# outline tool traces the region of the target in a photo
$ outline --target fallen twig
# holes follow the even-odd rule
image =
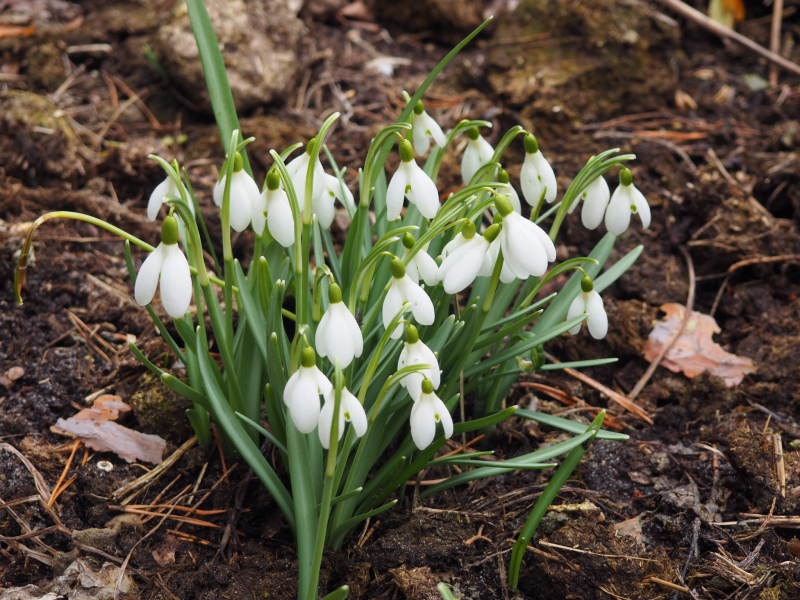
[[[165,460],[150,471],[133,481],[125,484],[112,493],[111,498],[116,499],[140,487],[145,484],[155,480],[166,472],[190,449],[197,443],[197,439],[195,435],[187,441]],[[133,494],[121,502],[122,505],[130,504],[138,494]]]

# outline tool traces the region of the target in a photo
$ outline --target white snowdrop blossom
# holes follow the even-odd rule
[[[593,180],[570,207],[569,211],[570,215],[575,209],[580,201],[583,200],[583,207],[581,213],[582,224],[588,229],[593,230],[597,228],[603,220],[603,217],[609,202],[610,196],[610,191],[607,183],[602,175]]]
[[[406,340],[398,361],[398,370],[413,365],[430,365],[430,367],[407,375],[400,381],[400,385],[406,388],[411,398],[416,401],[420,398],[422,382],[426,378],[431,381],[434,389],[439,389],[441,374],[437,358],[433,352],[420,340],[417,328],[412,325],[407,325],[405,333]]]
[[[444,148],[446,144],[446,138],[440,126],[425,112],[423,102],[419,101],[416,105],[413,112],[413,128],[412,132],[413,142],[413,148],[420,157],[424,155],[429,151],[431,136],[439,147]]]
[[[553,242],[539,226],[514,211],[509,200],[504,195],[497,195],[495,199],[495,205],[502,218],[502,230],[499,237],[504,262],[515,277],[524,280],[531,276],[541,276],[546,272],[548,263],[556,260],[556,251]]]
[[[230,187],[230,205],[229,209],[230,225],[235,231],[240,232],[245,230],[251,223],[253,207],[259,200],[260,193],[254,180],[243,168],[242,156],[237,152],[234,157],[234,164]],[[215,205],[221,208],[223,204],[226,176],[223,176],[216,185],[212,194]]]
[[[184,196],[181,195],[181,190],[171,177],[167,176],[152,192],[147,205],[147,216],[149,220],[154,221],[157,217],[162,204],[166,201],[167,196],[173,196],[181,199],[185,196],[188,200],[188,204],[192,215],[195,215],[194,203],[188,197],[182,183],[180,188],[183,188]]]
[[[417,252],[406,265],[406,273],[415,284],[419,284],[420,276],[427,286],[435,286],[439,281],[438,270],[439,268],[434,259],[426,252],[427,245]],[[403,235],[404,253],[404,261],[410,253],[416,242],[414,236],[407,232]]]
[[[193,290],[189,264],[178,244],[178,231],[177,218],[167,215],[162,224],[162,241],[144,261],[137,275],[134,292],[135,300],[142,307],[152,302],[157,287],[160,280],[161,301],[167,313],[174,318],[182,318],[187,312],[192,296]]]
[[[450,438],[453,433],[453,423],[452,418],[445,404],[433,391],[432,382],[428,379],[424,379],[421,386],[422,392],[412,409],[410,417],[410,427],[413,440],[420,451],[426,448],[434,441],[436,433],[436,423],[441,422],[446,437]]]
[[[286,168],[292,182],[301,214],[305,211],[306,204],[310,206],[312,211],[318,215],[318,221],[322,224],[323,218],[327,219],[330,215],[330,222],[333,218],[333,199],[325,199],[325,173],[318,156],[314,160],[311,198],[306,198],[306,179],[311,158],[309,152],[315,139],[311,139],[305,152],[288,163]]]
[[[408,198],[409,202],[415,205],[422,215],[428,219],[433,219],[437,213],[440,205],[438,191],[435,184],[431,179],[415,162],[410,142],[403,140],[399,145],[401,164],[393,176],[388,186],[386,198],[387,212],[386,217],[390,222],[399,218],[403,205],[403,197]]]
[[[484,262],[478,276],[491,276],[499,255],[501,247],[501,241],[499,236],[490,245],[489,249],[484,257]],[[509,269],[507,261],[504,260],[501,268],[500,281],[503,283],[510,283],[517,279],[516,275]]]
[[[294,243],[294,220],[289,199],[285,191],[280,187],[280,177],[277,171],[271,170],[267,175],[266,187],[254,204],[253,209],[252,222],[254,231],[259,235],[263,235],[265,223],[270,234],[278,243],[287,248]]]
[[[329,300],[329,305],[318,326],[316,334],[316,349],[321,357],[326,357],[332,362],[337,358],[343,369],[350,365],[355,357],[360,357],[363,351],[363,340],[362,333],[355,318],[342,300],[342,292],[339,285],[334,283],[330,286],[328,294]]]
[[[476,277],[494,268],[494,262],[490,260],[487,264],[486,258],[491,244],[500,235],[501,225],[491,225],[482,236],[475,235],[447,256],[443,261],[439,269],[439,277],[443,284],[445,292],[449,294],[457,294],[473,283]]]
[[[333,206],[333,200],[338,200],[343,206],[349,210],[355,208],[355,202],[354,197],[350,189],[345,184],[341,184],[338,178],[332,175],[326,173],[324,178],[325,186],[324,192],[330,200],[330,205]],[[322,217],[319,220],[322,225]],[[330,218],[332,222],[333,217]],[[329,224],[326,228],[330,226]]]
[[[453,239],[444,246],[441,256],[442,261],[453,252],[475,236],[476,230],[474,223],[466,219],[466,223],[462,226],[460,231],[455,235]]]
[[[469,185],[476,172],[484,165],[490,162],[493,158],[494,150],[492,146],[481,136],[477,127],[473,127],[468,130],[468,142],[461,161],[461,174],[464,185]]]
[[[606,336],[608,329],[608,319],[604,307],[603,299],[598,292],[593,290],[593,282],[587,275],[581,279],[581,291],[571,304],[567,316],[567,320],[571,319],[585,313],[588,315],[585,321],[592,337],[596,339],[602,339]],[[569,330],[569,334],[576,335],[580,332],[582,323],[580,323]]]
[[[343,387],[341,393],[338,421],[338,438],[342,438],[345,422],[351,423],[357,437],[361,437],[366,433],[368,425],[367,417],[363,408],[357,397],[352,394],[347,388]],[[322,446],[326,449],[330,449],[331,433],[335,404],[335,388],[331,389],[323,395],[324,403],[319,415],[318,435]]]
[[[526,155],[520,174],[521,188],[525,199],[529,205],[536,206],[543,191],[546,187],[545,200],[551,204],[556,198],[557,192],[557,182],[552,168],[539,149],[538,142],[532,134],[527,134],[524,139]]]
[[[306,347],[301,353],[301,366],[289,379],[284,390],[284,401],[289,410],[293,423],[301,433],[311,433],[317,425],[320,417],[320,394],[326,394],[334,387],[321,371],[316,366],[314,349]]]
[[[619,236],[626,231],[630,223],[631,213],[638,213],[644,229],[648,229],[651,219],[651,213],[649,205],[643,195],[633,184],[632,175],[629,169],[622,168],[619,175],[620,185],[615,191],[606,210],[605,219],[606,229],[615,236]]]
[[[434,323],[435,317],[435,309],[429,296],[419,285],[414,283],[407,275],[403,261],[396,257],[391,262],[392,280],[382,308],[383,325],[388,328],[391,322],[407,301],[413,316],[420,325],[430,325]],[[395,340],[403,334],[404,323],[400,322],[390,336]]]
[[[497,180],[501,185],[495,188],[496,193],[507,196],[512,205],[514,211],[521,214],[521,203],[518,195],[515,189],[509,182],[509,174],[502,168],[498,170]]]

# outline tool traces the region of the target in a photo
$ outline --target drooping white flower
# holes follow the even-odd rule
[[[409,202],[415,205],[423,216],[428,219],[434,218],[440,207],[438,191],[435,184],[431,179],[415,162],[410,142],[403,140],[399,145],[401,164],[393,176],[388,186],[386,199],[387,211],[387,219],[392,222],[399,217],[403,206],[403,197],[408,198]]]
[[[545,200],[551,204],[556,198],[557,192],[557,182],[552,168],[539,149],[538,142],[532,134],[527,134],[524,139],[526,155],[520,174],[522,192],[528,204],[532,206],[536,206],[543,191],[546,187]]]
[[[182,318],[188,309],[193,292],[190,269],[186,258],[178,245],[178,233],[177,218],[167,215],[162,224],[162,241],[145,260],[137,275],[134,293],[136,301],[141,307],[151,303],[160,279],[161,301],[167,313],[174,318]]]
[[[439,268],[439,277],[443,284],[444,290],[449,294],[457,294],[473,283],[476,277],[487,271],[486,257],[492,242],[500,235],[501,225],[491,225],[482,236],[474,236],[446,257]],[[490,269],[494,268],[493,261]],[[487,274],[491,275],[491,271]]]
[[[360,357],[363,350],[363,340],[362,333],[355,318],[342,300],[342,293],[340,287],[335,283],[330,286],[328,294],[329,300],[329,305],[318,326],[316,334],[316,349],[320,356],[326,357],[332,362],[338,358],[341,368],[347,368],[355,357]]]
[[[603,216],[609,203],[610,195],[610,191],[608,185],[603,176],[599,176],[595,180],[591,182],[569,209],[570,214],[574,211],[580,201],[583,200],[583,206],[581,214],[581,219],[584,226],[588,229],[592,230],[597,228],[603,220]]]
[[[497,181],[503,185],[496,188],[496,193],[507,196],[512,205],[514,211],[521,214],[521,203],[518,195],[515,189],[509,182],[509,174],[502,168],[498,170]]]
[[[333,386],[321,371],[316,366],[314,349],[306,347],[301,351],[301,366],[289,379],[284,390],[284,402],[289,409],[292,420],[298,431],[305,434],[312,432],[317,425],[320,417],[320,403],[319,396],[330,391]]]
[[[265,224],[273,238],[284,247],[290,247],[294,242],[294,220],[289,199],[285,191],[280,185],[280,177],[276,171],[272,170],[268,173],[266,187],[254,204],[253,209],[252,222],[254,231],[259,235],[263,235]]]
[[[236,153],[234,157],[233,173],[231,177],[230,192],[230,205],[229,209],[230,225],[235,231],[240,232],[249,226],[252,216],[253,207],[259,200],[260,193],[255,182],[249,174],[243,170],[243,162],[240,154]],[[226,180],[226,176],[222,176],[213,191],[213,200],[216,205],[221,208],[223,203]]]
[[[473,127],[468,130],[468,142],[461,161],[461,174],[464,185],[469,185],[473,177],[478,170],[492,160],[494,152],[493,147],[481,136],[477,127]]]
[[[500,254],[501,244],[500,235],[490,245],[489,249],[484,257],[484,261],[478,276],[484,277],[488,277],[492,275],[496,263]],[[517,279],[516,275],[511,271],[505,259],[501,267],[500,280],[503,283],[510,283]]]
[[[499,237],[504,260],[511,272],[518,278],[524,280],[531,276],[542,276],[547,269],[548,262],[556,260],[556,252],[554,244],[543,230],[531,221],[513,211],[510,201],[504,195],[497,195],[495,199],[495,205],[502,218],[502,230]]]
[[[351,191],[346,184],[340,184],[339,179],[332,175],[326,173],[324,178],[325,184],[325,188],[324,195],[326,193],[332,206],[334,199],[338,200],[348,211],[355,208],[355,200]],[[318,219],[322,224],[322,218]]]
[[[432,382],[428,379],[424,379],[421,386],[422,392],[412,409],[410,417],[410,425],[412,437],[418,449],[422,450],[428,447],[434,440],[436,433],[436,423],[441,422],[446,438],[452,437],[453,431],[453,423],[452,418],[446,406],[434,392]]]
[[[442,260],[444,259],[475,236],[476,230],[474,223],[466,219],[464,224],[454,238],[444,246],[441,256]]]
[[[314,160],[312,185],[311,198],[306,198],[306,179],[311,158],[309,152],[315,140],[311,139],[307,147],[306,152],[289,162],[286,166],[287,171],[292,181],[301,214],[304,212],[306,204],[310,205],[313,212],[320,210],[325,218],[332,213],[332,199],[330,203],[331,210],[328,210],[328,204],[323,196],[325,189],[325,173],[318,156]],[[318,216],[318,220],[322,223],[322,217]]]
[[[605,215],[605,224],[608,231],[617,237],[626,231],[630,223],[631,213],[638,213],[644,229],[648,229],[651,219],[651,213],[649,205],[643,195],[633,184],[632,175],[629,169],[622,168],[619,175],[620,185],[613,193]]]
[[[368,424],[365,412],[357,397],[352,394],[347,388],[343,387],[341,393],[338,424],[338,436],[341,440],[346,421],[351,423],[357,437],[362,437],[366,432]],[[324,403],[319,415],[318,434],[321,444],[326,449],[330,449],[331,433],[335,403],[335,388],[331,389],[323,395]]]
[[[413,129],[412,133],[413,141],[413,148],[418,155],[422,156],[426,154],[430,147],[431,136],[439,147],[444,148],[446,144],[446,138],[440,126],[425,112],[423,102],[419,101],[415,107],[413,113]]]
[[[434,389],[438,389],[440,382],[440,371],[438,361],[435,355],[419,338],[418,329],[412,325],[406,327],[405,336],[406,340],[398,361],[398,370],[413,365],[430,365],[430,367],[407,375],[400,381],[400,385],[404,386],[413,400],[418,400],[421,393],[422,382],[426,378],[431,381]]]
[[[428,245],[417,252],[406,265],[406,273],[415,284],[419,284],[420,276],[427,286],[434,286],[439,282],[438,273],[438,266],[433,258],[426,251]],[[413,236],[408,231],[403,235],[404,255],[404,262],[416,242]]]
[[[153,221],[157,218],[159,211],[167,196],[173,196],[182,199],[181,190],[171,177],[167,176],[152,192],[147,205],[147,216],[149,220]],[[181,183],[185,195],[186,195],[191,213],[195,216],[195,209],[193,203],[186,193]]]
[[[419,285],[414,283],[407,275],[403,261],[396,257],[391,262],[392,280],[382,308],[382,314],[384,327],[388,327],[393,319],[401,309],[404,303],[408,302],[413,316],[420,325],[432,325],[435,319],[435,312],[433,304],[429,296]],[[399,338],[403,333],[404,323],[400,322],[390,336],[395,339]]]
[[[599,293],[593,289],[593,282],[587,275],[581,279],[581,291],[571,304],[567,316],[567,320],[571,319],[585,313],[589,314],[585,321],[592,337],[596,339],[602,339],[606,336],[608,329],[608,318],[604,308],[603,300]],[[580,323],[568,331],[571,335],[577,335],[581,328],[582,323]]]

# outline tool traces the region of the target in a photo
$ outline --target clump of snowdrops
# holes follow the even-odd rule
[[[18,301],[34,231],[43,221],[61,216],[91,222],[123,237],[136,302],[145,306],[176,359],[187,369],[185,381],[153,364],[131,343],[131,351],[168,387],[195,404],[187,414],[201,443],[209,443],[211,421],[217,426],[226,449],[246,460],[272,495],[296,538],[299,564],[298,598],[316,599],[323,547],[339,548],[354,528],[398,503],[407,483],[427,468],[459,465],[463,470],[424,490],[420,498],[511,470],[554,468],[553,458],[568,453],[520,534],[509,566],[509,583],[516,586],[523,551],[545,510],[594,438],[626,439],[601,429],[603,413],[589,426],[532,411],[503,408],[503,401],[520,373],[608,364],[616,359],[547,364],[543,344],[561,334],[586,335],[603,338],[609,326],[600,292],[622,275],[641,253],[641,246],[600,274],[618,236],[626,231],[635,212],[647,228],[650,210],[625,164],[634,158],[612,149],[590,158],[558,202],[557,180],[537,137],[517,126],[507,131],[494,149],[482,135],[492,124],[483,120],[462,121],[446,134],[423,104],[423,93],[446,64],[483,26],[453,50],[410,98],[397,121],[375,136],[359,174],[355,197],[324,142],[339,114],[331,114],[314,139],[271,153],[273,162],[260,186],[253,178],[245,150],[249,142],[240,133],[218,45],[201,0],[188,3],[226,155],[212,197],[221,214],[222,258],[217,260],[188,173],[177,163],[155,156],[166,176],[152,193],[146,211],[152,221],[161,217],[161,241],[156,247],[92,216],[61,211],[42,216],[29,234],[19,260],[16,287]],[[435,458],[449,437],[489,428],[514,414],[573,432],[572,439],[520,457],[491,463],[481,459],[491,451]],[[558,262],[554,242],[562,223],[582,203],[582,224],[593,230],[604,222],[607,232],[589,256]],[[467,138],[460,165],[464,188],[442,199],[436,183],[442,157],[461,138]],[[231,233],[251,227],[256,236],[251,260],[245,269],[232,252]],[[338,203],[345,209],[351,221],[343,248],[337,248],[329,231]],[[503,156],[513,143],[525,151],[518,188],[509,178]],[[573,276],[559,292],[540,299],[538,293],[552,277],[571,271]],[[171,336],[152,304],[159,287],[161,304],[179,336]],[[260,451],[264,439],[278,450],[280,475]],[[137,271],[130,250],[131,242],[149,253]],[[399,154],[399,167],[389,174],[384,166],[391,153]],[[462,419],[464,396],[473,396],[472,413]],[[605,176],[618,175],[619,184],[612,196]],[[329,597],[344,598],[348,591],[342,587]],[[212,346],[220,354],[221,368],[210,354]]]

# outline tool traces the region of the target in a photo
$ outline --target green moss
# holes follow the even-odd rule
[[[143,433],[156,434],[173,443],[181,443],[192,435],[191,426],[185,414],[186,409],[191,408],[192,404],[171,391],[162,385],[154,375],[148,373],[141,378],[138,390],[133,395],[128,402],[138,423],[137,429]]]

